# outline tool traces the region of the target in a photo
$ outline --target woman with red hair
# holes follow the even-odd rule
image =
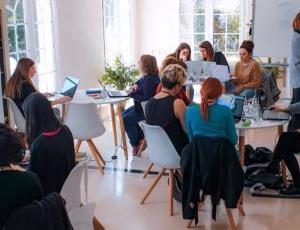
[[[237,141],[237,134],[235,128],[233,117],[231,111],[227,106],[218,104],[218,100],[222,93],[222,84],[218,79],[214,78],[209,78],[204,81],[200,92],[201,96],[201,104],[193,104],[188,107],[186,111],[186,129],[189,139],[191,140],[193,136],[198,135],[210,137],[223,137],[228,138],[235,145]]]

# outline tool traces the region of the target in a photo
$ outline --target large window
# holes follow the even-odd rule
[[[200,57],[198,45],[204,40],[208,40],[212,42],[215,50],[224,52],[227,57],[238,57],[238,51],[242,36],[241,35],[240,27],[242,19],[240,0],[180,0],[180,40],[188,42],[192,45],[194,59],[196,59]]]
[[[121,55],[124,62],[128,64],[132,62],[132,57],[131,34],[131,4],[132,6],[131,0],[103,0],[103,17],[104,25],[103,23],[104,32],[105,54],[105,59],[106,63],[111,64],[114,60],[116,56]]]
[[[23,57],[29,57],[35,61],[37,70],[38,71],[37,76],[34,80],[36,84],[41,92],[51,92],[55,91],[56,85],[56,73],[54,49],[53,28],[52,1],[50,0],[6,0],[6,8],[8,32],[8,36],[10,59],[10,65],[11,71],[13,71],[18,60]]]

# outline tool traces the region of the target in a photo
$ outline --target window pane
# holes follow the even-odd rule
[[[201,14],[205,13],[205,0],[198,0],[194,1],[194,14]]]
[[[24,58],[27,57],[27,53],[25,52],[20,52],[22,53],[18,53],[19,60],[20,58]]]
[[[214,35],[213,38],[214,50],[217,51],[223,51],[224,53],[225,49],[225,35]]]
[[[227,50],[225,51],[230,52],[237,52],[239,48],[239,35],[228,35],[227,38]]]
[[[214,27],[214,31],[212,32],[217,33],[225,33],[226,20],[226,16],[222,15],[214,15],[214,21],[213,23]]]
[[[194,15],[194,33],[204,33],[205,31],[205,16],[201,15]]]
[[[241,0],[230,0],[230,4],[227,4],[227,10],[228,14],[239,14],[240,8],[239,9],[240,1]]]
[[[239,33],[239,16],[237,15],[228,15],[227,20],[228,20],[227,27],[227,32],[230,33]]]
[[[25,27],[24,25],[20,25],[18,26],[17,27],[17,38],[18,50],[26,50],[26,42],[25,31]]]
[[[11,26],[9,26],[8,29],[8,38],[9,48],[9,52],[15,52],[16,50],[16,44],[15,31],[15,27]]]
[[[6,7],[6,12],[7,20],[8,24],[13,24],[14,22],[14,18],[13,9],[12,9],[8,7]]]
[[[15,14],[16,22],[17,23],[24,23],[24,13],[23,4],[23,0],[19,0],[18,3]]]
[[[205,40],[205,35],[203,34],[194,34],[194,49],[197,50],[199,49],[199,46],[201,42]]]
[[[214,12],[215,14],[226,13],[226,9],[227,1],[225,0],[215,0],[214,3]]]

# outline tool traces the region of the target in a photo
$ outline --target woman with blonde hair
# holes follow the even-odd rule
[[[222,85],[220,81],[215,78],[209,78],[204,81],[200,92],[201,96],[201,104],[193,104],[188,107],[186,113],[185,120],[185,124],[188,136],[191,141],[193,136],[198,135],[210,137],[224,137],[229,139],[232,144],[236,144],[237,140],[237,136],[234,123],[233,117],[231,111],[227,106],[218,104],[218,100],[222,93]]]

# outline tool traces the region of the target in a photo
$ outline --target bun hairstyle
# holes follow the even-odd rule
[[[207,122],[208,118],[208,109],[210,101],[214,100],[220,97],[222,93],[222,85],[220,81],[216,78],[210,77],[205,80],[202,86],[200,91],[201,97],[201,106],[200,104],[201,110],[201,114],[205,121],[206,120]]]
[[[21,135],[1,122],[0,124],[0,167],[7,166],[21,162],[24,158],[25,152],[22,145],[22,135]]]
[[[240,48],[244,48],[251,56],[253,51],[254,45],[253,41],[249,40],[244,40],[241,45]]]
[[[300,34],[300,12],[298,12],[293,21],[293,29],[298,31]]]
[[[164,70],[161,75],[161,78],[162,86],[167,89],[172,89],[178,84],[183,85],[186,79],[186,72],[180,65],[176,64],[169,64]]]

